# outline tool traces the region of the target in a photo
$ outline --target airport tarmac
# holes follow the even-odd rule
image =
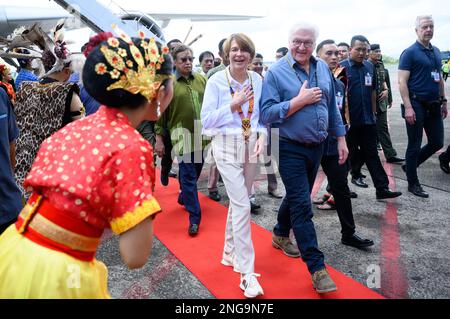
[[[403,192],[403,196],[393,200],[383,201],[376,201],[374,187],[366,167],[362,170],[367,176],[366,182],[371,186],[367,189],[359,188],[349,182],[350,188],[358,194],[358,198],[352,201],[357,233],[374,241],[375,245],[365,251],[342,245],[340,241],[340,225],[335,211],[320,211],[314,208],[314,219],[320,247],[324,254],[326,263],[339,271],[388,298],[434,299],[441,298],[450,299],[450,234],[449,230],[450,198],[450,176],[443,173],[439,167],[438,155],[434,155],[418,169],[419,178],[424,188],[430,195],[430,199],[423,199],[408,193],[406,177],[400,166],[383,163],[391,181],[391,187]],[[109,288],[113,298],[136,299],[200,299],[215,298],[180,262],[162,243],[155,239],[152,255],[146,266],[139,270],[129,271],[120,259],[117,238],[107,233],[96,257],[105,263],[109,270]],[[404,157],[407,144],[406,128],[400,113],[400,96],[398,91],[396,66],[390,66],[390,70],[394,100],[393,107],[389,111],[391,137],[399,156]],[[270,232],[276,222],[277,210],[281,201],[268,196],[265,175],[258,175],[256,186],[257,201],[262,207],[257,214],[252,215],[253,221]],[[207,180],[208,166],[205,165],[199,184],[199,190],[207,195]],[[450,144],[450,118],[444,121],[445,129],[445,148]],[[223,198],[221,204],[228,205],[225,188],[219,182],[219,191]],[[318,193],[323,195],[326,185],[326,179],[321,185]],[[450,97],[450,81],[446,82],[447,97]],[[279,188],[284,191],[283,185],[278,175]],[[190,240],[202,240],[200,236]],[[380,158],[385,159],[381,151]]]

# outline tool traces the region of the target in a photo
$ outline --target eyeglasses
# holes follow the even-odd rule
[[[183,63],[185,63],[189,60],[191,62],[195,61],[194,60],[194,57],[184,57],[179,59],[181,60],[180,61]]]
[[[292,39],[292,43],[295,47],[299,47],[303,44],[305,48],[309,48],[308,49],[313,47],[314,43],[315,42],[309,41],[304,41],[296,39],[294,39],[293,41]]]

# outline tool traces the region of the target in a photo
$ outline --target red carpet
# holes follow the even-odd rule
[[[202,210],[202,221],[198,237],[190,238],[187,232],[189,222],[187,213],[182,206],[177,204],[178,191],[179,187],[176,179],[171,178],[169,186],[165,188],[158,183],[154,194],[164,211],[155,218],[154,230],[156,237],[178,258],[215,297],[223,299],[245,298],[239,286],[240,274],[233,272],[232,267],[226,267],[220,264],[223,248],[227,208],[204,195],[199,193]],[[279,250],[272,248],[271,243],[271,233],[252,222],[252,238],[256,253],[255,272],[261,274],[259,281],[265,292],[263,298],[278,299],[332,299],[336,298],[353,299],[371,299],[383,297],[357,282],[328,266],[331,276],[338,286],[338,291],[320,296],[312,287],[311,277],[305,265],[300,258],[295,259],[287,257]]]

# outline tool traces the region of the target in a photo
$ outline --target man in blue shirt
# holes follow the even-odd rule
[[[36,82],[38,81],[38,77],[33,73],[32,63],[32,59],[27,59],[23,58],[25,59],[17,59],[19,63],[20,67],[20,70],[17,77],[15,81],[15,85],[17,92],[20,88],[20,86],[23,81],[29,81]],[[17,49],[16,51],[17,53],[26,54],[30,54],[30,51],[26,49]]]
[[[19,132],[12,107],[8,97],[4,90],[0,90],[0,175],[0,234],[6,230],[11,224],[15,222],[22,208],[21,192],[17,186],[15,180],[13,170],[15,158],[15,141],[19,134]]]
[[[359,163],[365,162],[374,183],[376,190],[376,198],[381,199],[394,198],[402,195],[402,192],[394,192],[389,189],[389,181],[378,154],[377,147],[376,110],[376,87],[373,64],[365,60],[367,53],[369,41],[364,36],[358,35],[352,38],[351,43],[350,56],[348,60],[341,61],[340,65],[346,68],[348,80],[347,95],[349,112],[350,128],[347,137],[347,141],[350,153],[350,163],[352,166],[352,175],[359,171]],[[357,179],[361,180],[361,177],[353,175],[353,180]]]
[[[418,39],[414,44],[403,52],[400,58],[398,76],[400,93],[403,101],[402,110],[402,115],[405,119],[408,138],[408,145],[406,153],[406,164],[401,167],[406,171],[408,183],[408,190],[415,195],[424,198],[430,197],[423,189],[418,179],[417,168],[435,153],[443,147],[444,132],[443,121],[447,116],[447,102],[445,95],[444,82],[440,73],[441,61],[441,55],[439,49],[430,44],[434,34],[434,22],[431,16],[419,16],[416,20],[416,31]],[[424,129],[428,140],[427,145],[421,147]]]
[[[264,80],[260,109],[260,118],[263,124],[272,126],[273,130],[279,129],[279,171],[286,189],[286,195],[279,209],[278,222],[274,229],[272,245],[291,257],[299,257],[299,252],[289,239],[289,232],[292,227],[303,261],[304,260],[312,277],[313,285],[318,293],[332,292],[338,289],[325,268],[323,253],[319,250],[315,228],[312,220],[313,214],[310,198],[323,151],[323,144],[329,133],[337,137],[339,164],[344,164],[347,158],[348,152],[345,140],[345,129],[340,115],[336,107],[334,79],[326,63],[312,57],[318,35],[317,28],[308,24],[298,24],[293,27],[289,36],[289,53],[269,69]]]
[[[348,174],[348,165],[339,165],[337,141],[334,136],[328,136],[325,143],[324,152],[321,162],[323,170],[326,175],[335,201],[335,205],[341,226],[342,237],[341,242],[345,245],[352,246],[358,248],[366,248],[374,245],[373,241],[368,239],[364,239],[355,234],[356,227],[353,216],[350,191],[347,178]],[[338,59],[339,53],[338,48],[334,40],[324,40],[317,47],[317,56],[325,61],[333,74],[338,66]],[[335,78],[336,102],[336,106],[343,116],[343,107],[345,104],[345,85],[339,80]]]

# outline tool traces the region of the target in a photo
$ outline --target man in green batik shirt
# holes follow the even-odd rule
[[[172,52],[173,57],[176,70],[174,75],[173,88],[174,92],[172,101],[162,116],[155,125],[156,139],[155,150],[158,156],[163,157],[165,150],[163,139],[164,129],[167,129],[170,133],[174,155],[177,156],[179,167],[179,178],[181,190],[178,200],[179,204],[184,206],[189,213],[189,227],[188,232],[191,237],[197,235],[201,219],[201,211],[198,197],[197,184],[204,163],[203,154],[203,150],[208,141],[203,140],[200,117],[201,109],[206,82],[206,78],[199,74],[192,72],[193,62],[194,58],[192,49],[184,45],[178,45]]]
[[[392,95],[388,86],[389,79],[387,70],[386,70],[382,61],[382,56],[380,46],[379,44],[371,44],[371,51],[369,56],[369,60],[374,66],[374,71],[377,85],[376,89],[377,99],[377,112],[376,116],[377,134],[378,140],[382,147],[387,163],[402,163],[405,159],[397,157],[397,153],[393,146],[388,128],[387,111],[392,105]]]

